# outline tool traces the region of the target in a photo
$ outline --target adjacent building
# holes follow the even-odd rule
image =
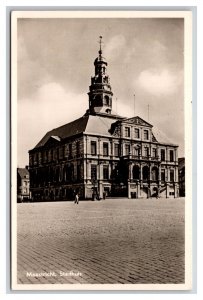
[[[179,175],[179,196],[181,197],[185,197],[185,158],[183,157],[178,159]]]
[[[178,146],[172,143],[158,130],[149,123],[138,116],[130,118],[121,117],[112,111],[113,94],[107,70],[107,62],[102,54],[102,50],[100,45],[98,56],[94,61],[95,73],[91,80],[88,94],[89,98],[89,108],[82,117],[74,121],[49,131],[29,153],[30,189],[33,200],[37,201],[60,200],[68,200],[74,197],[75,192],[79,192],[80,197],[86,199],[107,196],[120,196],[132,198],[163,197],[175,197],[179,196],[178,173]]]
[[[17,202],[21,202],[28,201],[30,198],[30,179],[29,172],[27,168],[17,168]]]

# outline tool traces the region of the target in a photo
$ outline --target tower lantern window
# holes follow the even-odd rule
[[[109,105],[109,98],[110,97],[106,96],[104,98],[104,103],[105,105]]]

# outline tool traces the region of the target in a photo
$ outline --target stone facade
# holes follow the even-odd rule
[[[107,63],[103,56],[100,47],[99,54],[94,63],[96,73],[91,79],[89,95],[89,108],[81,118],[52,130],[45,135],[35,148],[29,151],[29,163],[31,191],[33,200],[43,201],[54,200],[68,200],[74,198],[75,192],[79,192],[80,198],[90,199],[101,198],[107,196],[122,196],[132,198],[161,197],[175,197],[179,196],[178,177],[178,146],[172,143],[159,131],[146,121],[137,116],[132,118],[124,118],[112,112],[112,94],[109,77],[107,73]]]

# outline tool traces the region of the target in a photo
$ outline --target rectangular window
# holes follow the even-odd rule
[[[148,130],[144,130],[144,140],[148,140],[149,138],[149,134]]]
[[[65,146],[63,146],[63,158],[65,158],[65,152],[66,154]]]
[[[39,160],[39,156],[37,152],[35,155],[35,163],[38,164]]]
[[[46,163],[47,159],[46,151],[44,151],[42,155],[43,155],[42,158],[43,156],[42,160],[43,158],[43,163]]]
[[[60,147],[59,150],[59,159],[63,159],[64,152],[63,147]]]
[[[161,161],[165,161],[165,150],[163,149],[161,149]]]
[[[80,180],[81,178],[81,165],[77,165],[77,180]]]
[[[97,153],[97,146],[96,141],[91,141],[91,155],[96,155]]]
[[[103,143],[103,156],[108,156],[109,155],[108,144],[109,143]]]
[[[140,130],[137,128],[136,127],[134,133],[135,131],[135,138],[138,138],[139,140],[140,136]]]
[[[53,161],[54,156],[53,149],[51,149],[50,152],[50,157],[49,155],[50,161]]]
[[[45,154],[45,162],[49,161],[48,160],[48,151],[46,149]]]
[[[140,152],[140,149],[138,148],[134,148],[134,154],[135,156],[139,156]]]
[[[149,156],[149,149],[150,148],[146,147],[144,149],[144,156],[147,157]]]
[[[103,165],[103,178],[104,180],[108,180],[109,178],[109,169],[108,165]]]
[[[31,154],[29,157],[29,163],[31,167],[33,164],[33,156]]]
[[[173,182],[174,182],[174,170],[170,170],[170,181]]]
[[[120,154],[119,151],[120,153],[119,148],[119,144],[114,144],[114,155],[117,157],[119,157]]]
[[[158,149],[154,148],[152,150],[152,156],[155,157],[157,156],[157,150]]]
[[[60,148],[57,148],[56,151],[56,155],[58,161],[60,158]]]
[[[165,182],[165,169],[162,169],[161,172],[161,181]]]
[[[69,144],[69,158],[72,158],[72,144]]]
[[[80,143],[78,140],[76,143],[76,156],[79,157],[80,155]]]
[[[97,178],[97,165],[92,164],[91,167],[91,180],[96,180]]]
[[[174,154],[173,150],[170,150],[170,162],[173,162],[174,160]]]
[[[125,155],[130,155],[130,146],[131,145],[127,144],[125,146]]]
[[[130,137],[130,127],[125,127],[125,137]]]

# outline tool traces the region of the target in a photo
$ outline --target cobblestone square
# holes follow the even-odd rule
[[[72,284],[76,283],[95,284],[137,284],[184,283],[185,262],[184,229],[184,199],[123,199],[109,199],[98,201],[80,201],[79,206],[71,202],[22,203],[17,205],[18,220],[17,258],[18,284]]]

